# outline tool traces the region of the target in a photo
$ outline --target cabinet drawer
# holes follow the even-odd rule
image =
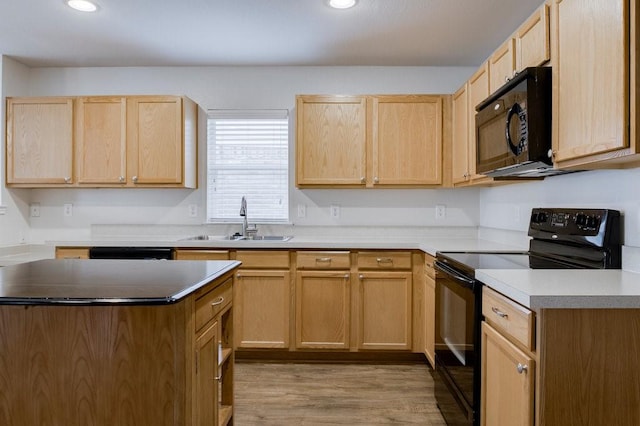
[[[229,260],[229,251],[225,250],[182,250],[180,249],[175,251],[175,260]]]
[[[350,252],[299,252],[297,254],[297,269],[346,269],[350,268]]]
[[[241,261],[242,263],[241,268],[253,268],[288,269],[290,264],[289,251],[271,251],[249,250],[243,250],[236,253],[236,260]]]
[[[535,317],[533,312],[502,295],[492,290],[485,286],[483,289],[483,295],[482,312],[486,320],[492,324],[495,328],[519,342],[531,351],[535,350]]]
[[[373,252],[359,252],[357,263],[359,269],[410,269],[412,264],[411,259],[411,252],[379,252],[375,251]]]
[[[196,331],[200,329],[213,318],[227,305],[232,301],[232,279],[228,279],[226,282],[205,294],[197,298],[195,303],[196,307],[195,321],[196,325]]]
[[[89,248],[84,248],[77,247],[79,248],[56,248],[55,255],[56,259],[89,259]]]

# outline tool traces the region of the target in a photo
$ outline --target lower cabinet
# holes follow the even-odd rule
[[[534,349],[535,335],[534,324],[535,316],[530,310],[494,291],[484,287],[483,294],[482,310],[485,320],[482,324],[481,335],[481,425],[491,426],[495,425],[530,426],[534,425],[534,414],[536,363]]]
[[[291,276],[289,268],[289,251],[261,251],[245,250],[236,252],[236,260],[242,261],[242,268],[236,273],[234,286],[235,336],[235,347],[245,349],[289,349],[290,323],[290,296]]]
[[[57,247],[55,250],[55,259],[89,259],[89,248],[85,247]]]
[[[358,349],[392,350],[409,350],[412,346],[412,272],[376,271],[364,271],[358,274],[358,321],[359,325],[358,342]]]
[[[481,339],[482,351],[482,384],[481,393],[482,397],[481,420],[481,425],[533,425],[534,413],[534,392],[535,362],[533,358],[518,348],[484,321],[482,325]]]
[[[234,369],[232,292],[232,278],[228,278],[224,283],[210,291],[196,295],[194,320],[196,332],[195,341],[194,389],[193,406],[195,425],[212,425],[223,426],[233,423],[233,391]]]
[[[296,276],[296,348],[303,349],[349,349],[350,343],[350,275],[348,270],[342,271],[297,271]]]
[[[431,366],[435,368],[435,297],[435,286],[436,272],[434,268],[434,263],[435,259],[429,255],[425,255],[424,291],[423,295],[424,309],[424,353]]]

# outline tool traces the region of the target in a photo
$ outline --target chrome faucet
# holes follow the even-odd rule
[[[243,218],[242,231],[241,235],[244,237],[247,237],[248,220],[247,219],[247,204],[246,199],[243,195],[241,202],[241,205],[239,215]]]

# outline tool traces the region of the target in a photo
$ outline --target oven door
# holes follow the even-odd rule
[[[479,339],[481,316],[481,284],[472,278],[466,277],[442,262],[436,261],[436,269],[440,272],[436,284],[436,370],[434,375],[436,399],[443,416],[449,425],[476,425],[479,419],[480,355]]]

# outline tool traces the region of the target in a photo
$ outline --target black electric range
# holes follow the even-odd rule
[[[482,283],[475,279],[475,270],[482,269],[599,269],[621,268],[621,228],[620,213],[614,210],[600,209],[554,209],[538,208],[532,210],[528,234],[531,238],[528,251],[470,252],[437,252],[435,266],[439,273],[436,283],[436,341],[434,378],[436,399],[443,416],[448,424],[476,426],[480,423],[480,326],[482,319]]]

